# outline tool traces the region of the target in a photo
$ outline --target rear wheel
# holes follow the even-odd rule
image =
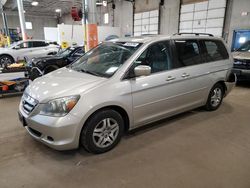
[[[92,153],[96,153],[97,154],[106,152],[114,148],[119,142],[123,133],[124,129],[124,122],[122,116],[117,112],[113,110],[109,109],[105,109],[96,113],[88,120],[83,129],[81,135],[81,139],[80,141],[84,148],[88,151]]]
[[[11,56],[7,55],[4,55],[0,56],[0,68],[3,68],[8,66],[13,63],[14,63],[14,60]]]
[[[215,84],[211,90],[205,106],[206,110],[211,111],[217,110],[220,106],[223,100],[224,94],[225,93],[224,88],[222,85],[223,84],[218,83],[216,84]]]

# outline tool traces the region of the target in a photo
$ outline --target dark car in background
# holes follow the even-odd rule
[[[71,47],[64,49],[60,50],[56,55],[52,56],[47,56],[38,58],[34,58],[30,61],[27,64],[27,68],[26,66],[27,72],[27,76],[32,80],[33,80],[41,76],[46,74],[70,64],[83,55],[84,55],[84,47],[82,46],[74,46],[76,47]]]
[[[233,53],[234,63],[233,72],[238,76],[236,77],[240,80],[250,80],[250,41],[247,41],[238,49],[234,52]]]

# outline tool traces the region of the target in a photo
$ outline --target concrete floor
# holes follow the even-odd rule
[[[17,108],[20,97],[0,99],[0,188],[28,187],[32,188],[47,187],[86,187],[95,188],[150,187],[221,188],[250,188],[250,88],[250,84],[246,84],[237,88],[227,97],[219,110],[215,112],[208,112],[198,109],[154,124],[126,136],[118,146],[110,152],[100,155],[94,155],[87,153],[82,149],[64,152],[55,151],[32,139],[18,121],[17,114]]]

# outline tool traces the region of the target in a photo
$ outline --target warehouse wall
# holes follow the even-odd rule
[[[123,36],[128,35],[132,35],[133,33],[133,6],[131,2],[123,1],[116,0],[115,3],[116,7],[114,10],[114,26],[116,27],[120,27],[121,29],[121,35]]]
[[[231,48],[233,36],[233,31],[237,29],[249,29],[250,31],[250,0],[229,0],[229,6],[227,12],[226,18],[227,18],[224,31],[226,35],[226,40]],[[248,15],[244,16],[240,15],[243,13],[241,12],[248,12]]]
[[[58,19],[49,17],[31,16],[26,16],[26,22],[32,22],[33,28],[32,30],[27,30],[27,32],[28,36],[32,36],[34,40],[35,39],[44,39],[44,27],[56,27],[57,25],[57,20]],[[8,23],[9,28],[16,29],[18,26],[20,29],[20,24],[18,15],[16,14],[11,13],[7,13],[7,17]],[[2,20],[1,18],[0,20],[0,26],[2,26],[3,25]]]
[[[161,6],[160,21],[160,34],[163,34],[170,35],[178,32],[179,15],[180,1],[181,0],[165,0],[163,6]],[[151,10],[159,9],[159,6],[160,0],[153,0],[155,1],[147,0],[136,0],[135,3],[135,11],[136,13],[141,12],[143,12]]]

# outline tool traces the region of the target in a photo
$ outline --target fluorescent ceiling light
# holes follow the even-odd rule
[[[104,4],[101,2],[96,2],[96,5],[101,6]]]
[[[56,9],[55,12],[60,13],[61,11],[61,9]]]
[[[35,1],[34,1],[30,4],[33,6],[38,6],[39,2]]]

